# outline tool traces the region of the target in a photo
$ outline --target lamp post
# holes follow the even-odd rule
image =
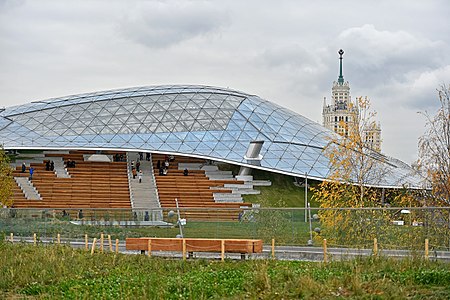
[[[308,212],[309,222],[310,236],[310,240],[308,240],[308,245],[311,246],[313,245],[312,228],[312,222],[311,215],[310,204],[308,201]]]
[[[306,209],[308,205],[307,192],[308,192],[307,189],[308,185],[307,178],[307,173],[305,173],[305,193],[304,191],[305,197],[305,206],[304,204],[305,210],[304,217],[304,221],[307,222],[307,214]]]
[[[180,213],[179,206],[177,198],[175,198],[175,200],[177,211],[177,215],[178,219],[177,221],[180,231],[180,238],[181,238],[185,237],[183,236],[182,225]]]

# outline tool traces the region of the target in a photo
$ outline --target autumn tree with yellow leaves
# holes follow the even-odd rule
[[[430,184],[432,188],[432,194],[431,203],[427,204],[439,206],[443,205],[450,206],[450,86],[442,86],[438,91],[439,107],[435,115],[431,115],[426,112],[423,114],[427,120],[425,134],[419,138],[419,168],[426,173]]]
[[[331,169],[327,180],[322,182],[314,191],[314,198],[324,210],[319,213],[322,225],[322,232],[330,242],[341,244],[347,244],[351,239],[353,243],[364,243],[372,239],[376,234],[379,226],[385,223],[386,218],[375,211],[353,210],[342,210],[338,208],[359,208],[380,206],[380,190],[369,186],[383,178],[385,170],[380,167],[380,161],[384,158],[372,149],[366,137],[367,133],[376,128],[375,118],[376,114],[370,107],[370,99],[361,97],[357,101],[357,109],[350,123],[341,123],[340,128],[344,127],[345,136],[336,136],[330,140],[323,153],[329,158]]]

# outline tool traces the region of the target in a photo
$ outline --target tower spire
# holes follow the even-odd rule
[[[341,85],[345,84],[344,83],[344,81],[342,69],[342,63],[344,51],[341,48],[338,52],[338,54],[341,56],[339,57],[340,63],[340,71],[338,79],[338,83]]]

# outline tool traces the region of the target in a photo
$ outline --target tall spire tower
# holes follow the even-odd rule
[[[351,100],[349,83],[344,81],[343,72],[343,56],[344,52],[341,48],[338,52],[339,56],[339,73],[338,80],[333,82],[332,91],[332,101],[331,105],[327,105],[326,100],[324,100],[323,115],[323,125],[328,128],[344,136],[349,136],[348,128],[351,128],[350,123],[353,123],[358,113],[357,106],[353,104]]]
[[[327,104],[326,98],[324,98],[323,109],[323,123],[324,127],[328,128],[344,136],[349,136],[351,128],[354,128],[355,123],[359,115],[358,105],[351,100],[349,82],[344,82],[343,71],[343,56],[344,52],[341,48],[338,52],[339,56],[339,73],[338,80],[333,82],[332,91],[332,104]],[[376,151],[381,151],[381,131],[380,124],[376,124],[373,128],[370,128],[362,133],[362,137],[366,145],[370,148]]]
[[[341,56],[339,57],[340,63],[340,71],[338,79],[338,84],[342,85],[344,84],[343,71],[342,72],[343,68],[342,69],[343,61],[343,56],[344,52],[341,48],[338,52],[338,54]]]

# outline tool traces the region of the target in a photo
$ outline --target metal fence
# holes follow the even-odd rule
[[[192,238],[243,238],[262,239],[267,246],[274,238],[277,245],[312,246],[320,246],[325,237],[329,247],[369,249],[373,246],[373,241],[376,237],[379,249],[403,249],[408,250],[423,249],[424,240],[428,238],[430,250],[443,251],[450,251],[450,208],[433,208],[350,208],[330,209],[310,208],[255,208],[225,209],[191,208],[147,210],[99,209],[23,209],[13,208],[0,210],[0,232],[7,236],[13,233],[15,237],[30,237],[35,234],[40,239],[56,238],[58,234],[64,239],[83,239],[86,234],[92,237],[101,233],[122,240],[128,237],[171,237],[182,236]]]

